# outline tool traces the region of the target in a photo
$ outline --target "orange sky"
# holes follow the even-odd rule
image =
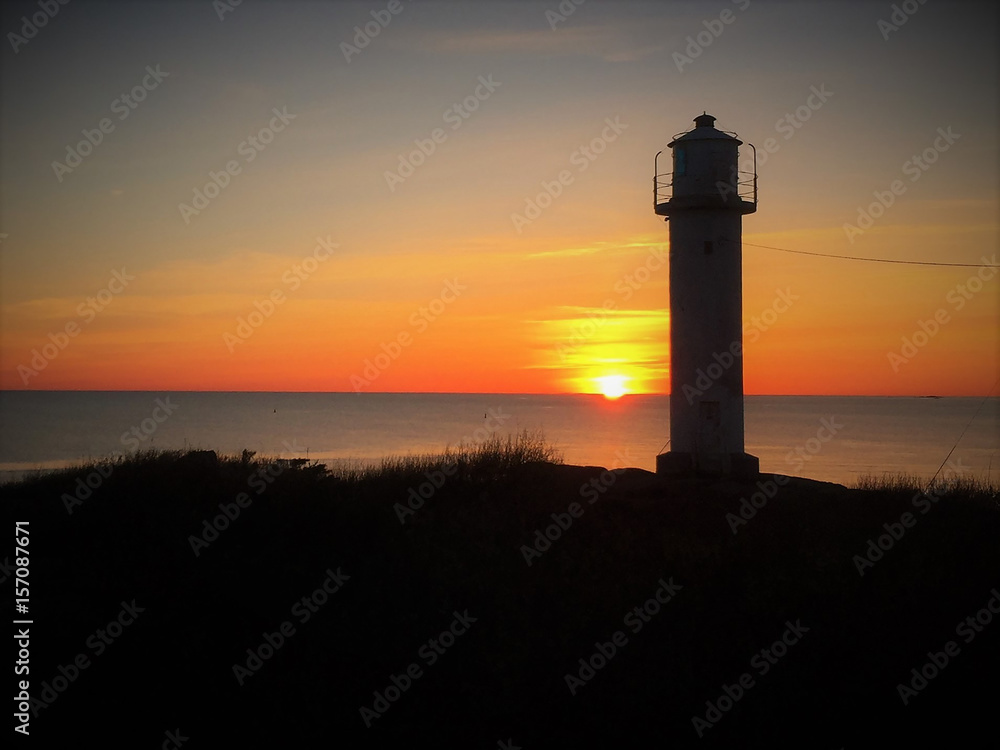
[[[350,63],[338,47],[364,19],[366,5],[302,6],[294,19],[280,4],[244,5],[221,24],[181,3],[159,20],[116,7],[112,28],[78,35],[65,18],[4,62],[3,95],[24,105],[0,113],[3,194],[0,255],[0,388],[43,389],[520,392],[598,392],[618,376],[630,392],[668,391],[667,227],[651,210],[652,157],[705,108],[759,149],[760,210],[744,219],[744,242],[840,255],[994,264],[999,243],[995,83],[969,84],[972,69],[996,69],[986,24],[967,23],[989,7],[928,5],[888,41],[877,29],[880,4],[811,5],[812,24],[804,27],[789,4],[754,3],[683,71],[674,56],[713,14],[694,4],[667,8],[594,2],[552,30],[540,6],[485,4],[454,21],[446,4],[410,5]],[[872,264],[794,255],[748,246],[744,249],[745,382],[750,394],[986,394],[999,375],[1000,278],[975,279],[976,269]],[[170,74],[72,172],[57,180],[52,165],[157,63]],[[843,228],[897,179],[906,188],[869,230],[850,239]],[[240,167],[203,211],[186,217],[180,207],[231,161]],[[512,217],[561,175],[570,175],[554,200],[530,223]],[[950,125],[960,136],[921,171],[911,162]],[[275,109],[295,116],[258,149],[247,150],[247,137],[276,124]],[[401,180],[386,178],[421,142],[432,153]],[[779,293],[795,295],[787,312],[769,313]],[[107,36],[128,28],[130,41],[112,49]],[[920,323],[948,317],[925,342]],[[255,312],[273,292],[279,299],[269,317]],[[784,118],[797,110],[809,116],[792,128]],[[75,69],[64,64],[73,54],[93,64]],[[254,314],[262,319],[239,334],[239,321]],[[833,93],[818,106],[813,92],[824,87]],[[125,268],[127,286],[111,280]]]

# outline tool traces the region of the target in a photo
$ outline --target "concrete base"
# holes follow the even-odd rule
[[[746,453],[708,456],[699,456],[696,464],[695,454],[670,451],[656,456],[656,474],[670,476],[685,475],[730,476],[741,478],[756,478],[759,474],[759,458]]]

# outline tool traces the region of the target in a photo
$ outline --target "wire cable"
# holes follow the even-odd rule
[[[995,265],[959,263],[903,260],[852,256],[847,256],[790,249],[744,242],[744,246],[766,249],[802,255],[848,260],[894,264],[946,267],[981,268],[996,269],[1000,267]]]

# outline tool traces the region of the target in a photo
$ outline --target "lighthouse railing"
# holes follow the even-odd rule
[[[757,161],[756,148],[752,143],[748,143],[753,153],[752,191],[752,197],[744,197],[741,193],[741,198],[753,203],[756,208],[757,202]]]
[[[669,201],[672,184],[672,172],[660,175],[658,171],[658,158],[664,152],[661,150],[656,153],[654,158],[653,199],[654,212],[658,205]],[[661,191],[665,194],[661,200]]]
[[[729,188],[729,192],[735,190],[738,196],[743,201],[757,205],[757,176],[756,171],[744,171],[742,170],[737,172],[735,184]]]
[[[656,175],[654,178],[654,209],[657,205],[661,205],[670,201],[672,197],[673,181],[673,172]]]

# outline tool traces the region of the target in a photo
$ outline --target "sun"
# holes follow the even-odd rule
[[[595,379],[604,397],[611,400],[617,399],[629,392],[626,386],[628,378],[622,375],[606,375]]]

